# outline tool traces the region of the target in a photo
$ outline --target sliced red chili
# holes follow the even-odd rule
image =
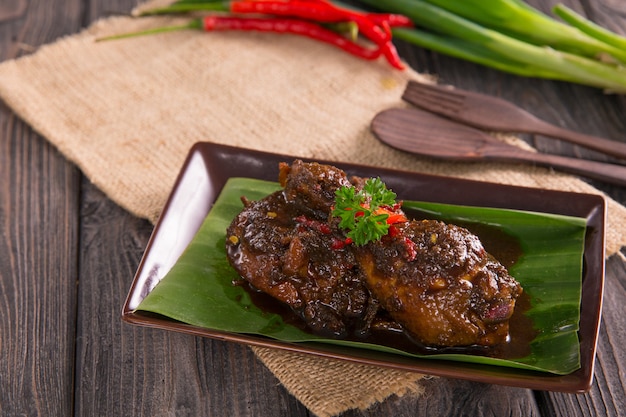
[[[406,237],[404,237],[404,244],[407,252],[406,257],[408,261],[412,261],[416,259],[417,255],[416,244],[410,238]]]
[[[400,213],[394,213],[389,215],[389,216],[386,220],[387,224],[391,225],[397,223],[402,223],[407,221],[407,219],[405,215]]]
[[[331,248],[335,250],[343,249],[346,245],[346,244],[345,240],[337,239],[339,238],[334,238],[331,245]]]
[[[392,225],[391,224],[387,232],[388,236],[393,237],[397,236],[400,234],[400,230],[396,227]]]
[[[380,207],[374,212],[377,214],[387,214],[387,216],[386,223],[390,225],[393,224],[397,223],[406,222],[407,221],[407,217],[402,213],[395,212],[384,207]]]
[[[303,215],[302,215],[295,218],[294,220],[298,223],[311,229],[316,230],[324,234],[331,234],[332,232],[330,226],[326,223],[318,221],[319,220],[310,219]]]

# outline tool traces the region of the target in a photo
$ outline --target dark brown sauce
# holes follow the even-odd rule
[[[513,359],[527,356],[531,353],[530,344],[538,334],[534,327],[532,320],[524,314],[531,308],[530,298],[525,292],[517,299],[514,312],[509,322],[509,342],[492,348],[481,346],[453,347],[436,348],[424,346],[412,339],[406,332],[399,330],[373,330],[365,337],[351,337],[347,340],[355,341],[385,346],[418,355],[454,353],[477,355],[506,359]],[[485,249],[507,268],[511,268],[523,253],[518,240],[493,226],[469,222],[453,221],[457,225],[466,228],[479,237]],[[248,293],[253,304],[269,316],[273,314],[280,316],[284,324],[291,325],[305,332],[309,332],[303,321],[291,308],[268,295],[251,287],[246,281],[242,280],[233,284],[243,287]],[[420,213],[420,218],[428,218]]]
[[[530,296],[524,291],[517,299],[514,311],[509,323],[509,333],[510,339],[508,343],[497,346],[491,352],[490,356],[506,359],[522,358],[528,356],[531,352],[530,343],[537,337],[539,333],[534,327],[533,321],[525,314],[531,307]]]
[[[281,317],[284,324],[293,326],[303,331],[309,332],[303,320],[288,306],[280,302],[269,295],[253,287],[245,280],[242,279],[233,283],[233,285],[239,286],[245,290],[249,296],[252,304],[268,315],[277,315]]]
[[[524,293],[517,300],[514,313],[510,320],[510,342],[491,348],[480,346],[454,347],[438,348],[424,346],[412,339],[406,332],[395,329],[384,330],[380,329],[374,330],[364,337],[351,337],[346,340],[368,343],[385,346],[406,352],[421,355],[450,353],[478,355],[510,360],[527,356],[531,353],[530,344],[539,333],[534,329],[532,321],[525,313],[530,307],[530,300],[528,294]],[[276,315],[282,318],[282,324],[293,326],[305,332],[309,332],[302,319],[292,310],[287,306],[279,302],[270,296],[253,288],[246,282],[242,281],[236,283],[242,286],[250,296],[253,304],[268,315]]]
[[[524,314],[530,307],[529,296],[524,292],[517,300],[515,309],[509,323],[510,342],[492,348],[477,345],[458,347],[433,347],[425,346],[414,340],[406,332],[397,330],[374,330],[365,339],[351,338],[352,341],[358,341],[391,347],[406,352],[419,355],[440,354],[463,354],[478,355],[504,359],[513,359],[525,357],[531,353],[530,344],[535,338],[538,332],[533,327],[532,320]]]

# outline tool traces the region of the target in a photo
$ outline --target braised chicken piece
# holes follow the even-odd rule
[[[230,263],[250,285],[284,303],[300,316],[313,333],[331,337],[365,336],[380,317],[390,317],[419,345],[433,347],[473,346],[494,346],[507,341],[510,318],[522,288],[502,265],[486,252],[478,238],[466,229],[434,220],[405,220],[392,226],[393,231],[379,239],[361,246],[350,244],[337,218],[332,215],[336,191],[344,185],[362,189],[365,180],[361,178],[348,178],[344,172],[335,167],[296,160],[292,165],[280,164],[279,181],[284,189],[253,203],[243,199],[245,207],[228,228],[226,243]]]
[[[433,220],[412,220],[399,227],[399,232],[393,237],[387,236],[358,250],[357,257],[365,273],[368,288],[384,309],[421,345],[439,347],[479,345],[493,346],[506,342],[509,334],[509,319],[513,313],[516,299],[521,293],[521,287],[505,268],[486,252],[478,238],[464,228]]]
[[[294,204],[302,213],[321,220],[327,221],[332,210],[336,190],[343,186],[352,186],[344,171],[331,166],[314,163],[305,163],[297,159],[291,166],[282,162],[279,167],[279,182],[284,189],[285,198],[290,204]]]
[[[362,336],[367,330],[378,309],[376,300],[371,298],[352,251],[336,247],[342,239],[341,232],[331,229],[327,222],[334,190],[349,183],[342,171],[314,164],[305,165],[297,160],[292,167],[281,165],[280,179],[285,189],[256,202],[245,202],[245,207],[227,230],[227,249],[230,262],[243,278],[255,288],[268,294],[287,305],[300,316],[314,333],[335,338],[345,338],[349,336]]]

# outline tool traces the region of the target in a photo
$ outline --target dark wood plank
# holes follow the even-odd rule
[[[76,261],[78,234],[78,171],[53,149],[2,106],[0,112],[0,195],[0,307],[0,348],[2,352],[0,363],[0,415],[70,415],[73,391],[72,386],[74,366],[75,304],[77,269]]]
[[[5,21],[9,21],[18,18],[24,14],[26,7],[26,0],[18,0],[11,3],[12,4],[7,4],[3,3],[0,7],[0,22]]]
[[[360,412],[352,410],[342,414],[342,417],[411,416],[428,416],[432,415],[441,416],[467,417],[482,416],[510,416],[529,417],[540,416],[532,391],[521,389],[458,380],[437,378],[421,381],[424,388],[423,394],[418,397],[410,395],[402,398],[391,397],[382,403],[374,405],[364,412]]]
[[[0,110],[0,309],[0,404],[0,414],[4,416],[25,415],[72,415],[78,235],[79,171],[2,104]],[[3,5],[0,26],[0,61],[29,53],[37,47],[79,27],[78,1],[66,1],[62,5],[51,2],[17,2],[10,6]]]

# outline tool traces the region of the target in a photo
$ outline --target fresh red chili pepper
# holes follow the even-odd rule
[[[278,16],[293,17],[310,20],[318,22],[331,23],[346,21],[354,21],[357,25],[361,33],[379,46],[391,40],[391,33],[372,19],[367,14],[339,7],[329,2],[320,1],[294,0],[290,1],[272,0],[239,0],[230,3],[230,11],[234,13],[254,13],[269,14]]]
[[[353,55],[371,61],[383,55],[392,66],[402,70],[404,67],[391,40],[392,36],[391,27],[400,26],[412,26],[411,22],[405,16],[386,13],[367,13],[339,7],[327,0],[239,0],[231,1],[223,1],[207,2],[206,10],[216,10],[235,13],[271,15],[273,17],[253,17],[249,18],[225,16],[210,16],[194,20],[186,25],[161,28],[161,31],[188,29],[221,30],[251,30],[280,33],[288,33],[306,36],[336,46]],[[323,27],[318,23],[347,24],[357,26],[358,32],[375,44],[375,48],[369,48],[353,41],[328,28]],[[109,37],[113,39],[155,33],[159,31],[151,30],[147,31]],[[161,13],[168,8],[159,9]]]
[[[294,0],[290,1],[272,0],[249,1],[244,0],[230,2],[230,11],[234,13],[241,13],[246,14],[250,13],[263,14],[269,14],[278,16],[295,17],[306,19],[318,22],[338,22],[348,20],[351,13],[345,11],[327,2]]]
[[[203,29],[207,31],[246,30],[251,30],[264,32],[287,33],[304,36],[330,44],[340,48],[345,51],[361,58],[370,60],[377,59],[383,52],[381,48],[374,49],[370,49],[357,44],[334,32],[324,28],[319,25],[312,22],[296,19],[270,18],[252,18],[221,16],[207,16],[203,18]]]
[[[357,25],[360,32],[366,37],[375,43],[379,46],[391,41],[391,31],[388,25],[378,25],[366,17],[359,15],[353,15],[350,19],[354,21]]]
[[[405,68],[404,64],[401,61],[396,48],[394,44],[390,41],[384,44],[379,46],[380,49],[383,55],[392,66],[400,70],[404,70]]]

